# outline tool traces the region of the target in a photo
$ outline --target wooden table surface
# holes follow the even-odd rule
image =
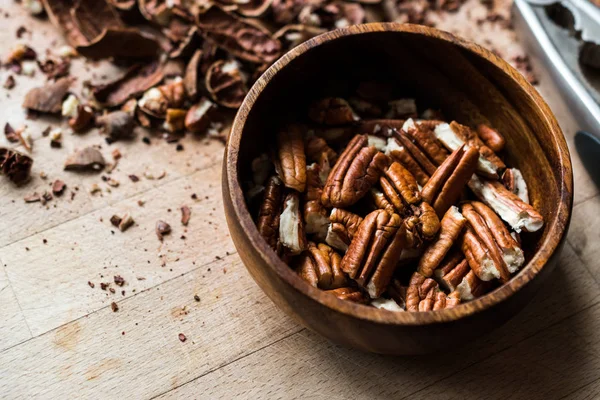
[[[17,127],[26,122],[34,137],[34,178],[27,186],[18,189],[3,178],[0,187],[0,396],[4,398],[170,398],[350,398],[354,399],[393,398],[429,399],[502,398],[600,398],[600,278],[600,194],[574,150],[573,139],[577,126],[557,94],[542,80],[540,89],[559,119],[572,150],[576,192],[571,228],[559,265],[532,302],[519,315],[497,331],[459,349],[450,348],[445,354],[398,358],[366,354],[335,345],[298,325],[275,307],[250,278],[230,240],[222,209],[220,179],[223,146],[218,141],[185,137],[182,152],[154,135],[150,146],[138,139],[108,146],[95,130],[80,136],[65,132],[62,149],[50,149],[49,138],[40,135],[50,120],[26,120],[20,105],[24,93],[46,79],[38,72],[34,78],[18,76],[15,89],[0,92],[1,120]],[[15,43],[15,29],[22,24],[34,32],[20,40],[32,44],[41,55],[47,47],[53,51],[64,41],[48,22],[29,19],[12,1],[2,0],[0,54],[5,55]],[[110,176],[121,183],[112,189],[96,174],[64,172],[61,165],[73,149],[91,144],[100,144],[107,160],[115,147],[124,155]],[[45,205],[24,203],[23,196],[34,191],[43,192],[55,178],[67,182],[66,193]],[[117,231],[109,222],[111,215],[130,213],[137,223],[126,232]],[[173,231],[161,244],[153,230],[159,218],[171,224]],[[188,227],[181,226],[180,206],[188,205],[193,213]],[[77,59],[74,68],[80,82],[92,73]],[[143,178],[145,171],[155,175],[167,172],[161,180]],[[110,282],[116,293],[100,289],[100,282]],[[121,288],[112,281],[115,274],[127,281]],[[92,184],[101,186],[103,193],[89,194]],[[143,177],[137,184],[128,179],[129,173]],[[118,304],[118,312],[111,311],[111,302]],[[1,70],[0,83],[9,72]]]

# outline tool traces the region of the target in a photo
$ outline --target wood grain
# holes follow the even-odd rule
[[[548,398],[595,399],[600,391],[600,373],[594,360],[600,350],[600,337],[596,325],[600,287],[592,276],[599,269],[594,244],[598,233],[588,226],[598,212],[597,201],[588,204],[598,193],[574,150],[575,204],[584,204],[575,208],[570,234],[556,269],[530,304],[516,317],[490,335],[485,335],[463,348],[451,349],[435,356],[394,358],[363,353],[337,346],[295,324],[265,296],[246,271],[237,254],[225,255],[233,246],[224,226],[220,187],[210,183],[221,178],[217,167],[222,155],[222,145],[185,138],[185,152],[178,153],[155,137],[151,147],[138,141],[102,147],[106,156],[116,146],[125,154],[116,174],[122,185],[98,198],[85,194],[93,182],[104,186],[97,175],[82,175],[62,172],[62,162],[70,149],[83,143],[104,143],[95,130],[81,136],[65,138],[65,150],[51,150],[45,137],[36,139],[34,172],[47,171],[50,179],[59,178],[82,187],[72,203],[65,197],[51,202],[49,211],[37,204],[23,204],[22,197],[34,189],[46,188],[47,182],[37,178],[22,190],[0,182],[0,289],[0,392],[5,399],[40,398],[47,399],[82,398],[198,398],[337,398],[370,399],[380,397],[423,399],[432,394],[469,394],[470,398],[502,399],[513,393],[484,377],[481,385],[471,382],[471,374],[481,380],[479,368],[493,366],[498,368],[497,380],[515,388],[513,398],[536,398],[538,390]],[[151,265],[145,251],[140,263],[113,263],[120,266],[106,270],[125,276],[127,296],[113,295],[112,299],[99,289],[86,287],[88,280],[104,272],[105,260],[76,249],[90,264],[77,264],[68,245],[88,235],[94,231],[96,253],[109,254],[121,245],[138,255],[137,247],[150,249]],[[62,38],[46,21],[29,18],[15,2],[4,2],[1,7],[11,15],[8,19],[1,12],[0,54],[6,54],[14,40],[14,30],[26,20],[34,39],[22,39],[39,51],[62,44]],[[172,227],[180,234],[177,207],[184,203],[193,208],[185,246],[179,244],[178,236],[169,237],[164,247],[176,251],[181,258],[172,272],[158,263],[158,242],[150,227],[157,216],[173,218]],[[10,92],[0,91],[3,120],[17,125],[25,119],[19,103],[25,90],[45,80],[41,75],[34,78],[17,77],[17,87]],[[571,146],[577,126],[558,94],[543,80],[539,89],[556,114]],[[133,205],[139,225],[124,233],[108,237],[111,226],[97,219]],[[169,171],[163,180],[128,183],[127,173],[142,173],[145,165],[157,165]],[[39,311],[28,311],[37,333],[32,336],[16,297],[28,303],[27,296],[37,293]],[[213,221],[220,221],[213,238],[204,236]],[[194,192],[210,201],[191,202],[190,194]],[[54,235],[47,248],[41,245],[46,233]],[[31,268],[45,275],[42,281],[26,271]],[[142,210],[134,202],[137,197],[149,201]],[[32,133],[40,136],[46,122],[40,122]],[[9,281],[4,271],[7,260],[14,280]],[[174,191],[171,195],[158,195],[164,185]],[[108,305],[117,300],[120,310],[114,314]],[[155,282],[128,280],[139,275]],[[57,283],[69,296],[64,295],[51,287]],[[25,254],[23,243],[31,244],[31,254]],[[188,336],[184,344],[177,339],[180,332]],[[545,383],[557,391],[549,394],[544,388]],[[0,83],[8,72],[0,68]],[[197,293],[202,298],[199,304],[192,298]],[[108,78],[117,70],[107,70]],[[28,263],[19,260],[24,254]]]

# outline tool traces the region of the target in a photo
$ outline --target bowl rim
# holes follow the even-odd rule
[[[391,23],[367,23],[330,31],[313,38],[291,49],[266,70],[249,91],[235,117],[226,146],[224,162],[227,190],[223,190],[224,196],[228,196],[236,218],[244,235],[268,267],[292,289],[336,312],[361,320],[390,325],[424,325],[450,322],[476,314],[504,302],[534,279],[560,247],[566,235],[570,221],[573,201],[573,181],[571,161],[565,138],[552,111],[534,87],[517,71],[505,61],[479,45],[437,29],[419,25]],[[367,34],[376,32],[394,32],[421,35],[450,43],[492,63],[518,83],[525,93],[542,111],[542,116],[551,132],[553,148],[557,149],[559,158],[553,166],[559,182],[559,194],[561,199],[550,221],[545,221],[550,230],[530,261],[510,281],[481,297],[453,308],[426,312],[393,312],[342,300],[310,285],[304,281],[286,264],[276,254],[261,236],[246,206],[244,195],[238,176],[238,154],[242,135],[249,113],[259,96],[277,73],[293,61],[313,48],[347,36]]]

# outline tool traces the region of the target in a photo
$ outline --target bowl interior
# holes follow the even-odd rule
[[[569,221],[572,198],[572,182],[570,160],[565,141],[552,113],[536,91],[515,70],[486,50],[437,30],[407,25],[370,24],[328,33],[298,46],[269,69],[254,86],[239,112],[233,127],[227,157],[234,164],[236,175],[230,182],[232,196],[240,195],[242,183],[250,180],[250,161],[272,145],[278,128],[291,121],[307,122],[306,115],[309,102],[324,96],[348,97],[354,93],[359,82],[378,81],[388,84],[396,98],[411,97],[416,98],[419,111],[431,107],[441,110],[447,119],[474,126],[486,119],[506,136],[505,160],[507,165],[521,169],[528,184],[532,204],[546,218],[543,230],[535,234],[524,234],[524,247],[529,263],[510,283],[471,303],[471,308],[481,309],[510,295],[538,272],[560,243]],[[238,216],[245,225],[250,217],[247,209],[241,209]],[[249,236],[258,236],[258,231],[247,226]],[[262,251],[270,252],[265,243],[259,245]],[[265,256],[272,262],[274,254]],[[405,317],[394,316],[397,321]],[[312,295],[320,295],[307,290]]]

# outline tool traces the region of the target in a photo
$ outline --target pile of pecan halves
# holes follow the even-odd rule
[[[527,187],[520,170],[507,167],[497,154],[503,150],[505,140],[498,131],[486,124],[471,128],[455,122],[446,123],[439,112],[428,109],[419,116],[414,99],[401,99],[388,102],[384,107],[361,98],[343,98],[327,97],[314,102],[308,110],[309,125],[291,124],[278,131],[272,155],[263,154],[252,161],[253,180],[247,192],[249,204],[259,202],[256,221],[259,232],[280,257],[307,283],[342,299],[394,311],[428,311],[450,308],[483,295],[511,278],[524,264],[525,258],[518,233],[538,231],[543,225],[543,218],[529,203]]]

